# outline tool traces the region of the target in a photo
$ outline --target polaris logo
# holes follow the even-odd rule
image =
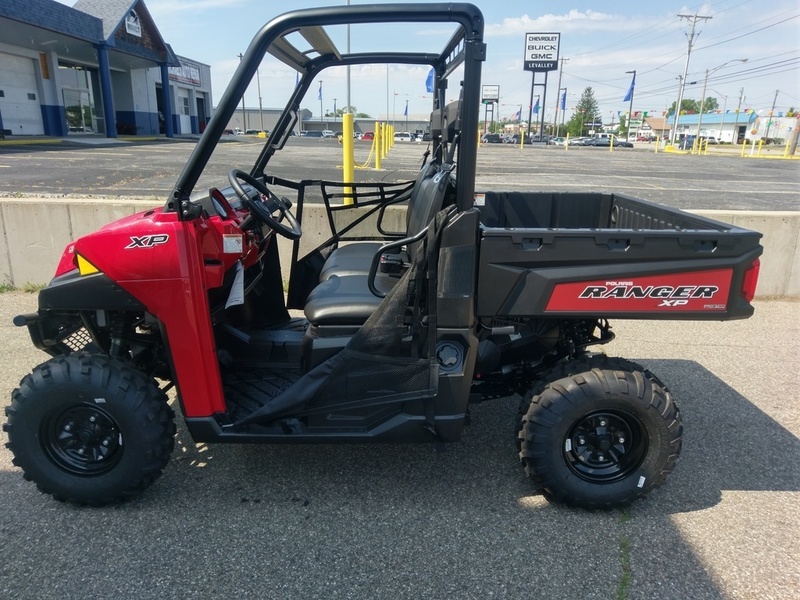
[[[670,286],[639,286],[627,283],[619,285],[587,286],[578,297],[583,299],[592,298],[617,298],[622,299],[633,298],[638,299],[651,298],[665,300],[658,306],[674,306],[686,304],[684,300],[699,298],[712,298],[719,290],[719,286],[680,286],[676,287]]]
[[[169,235],[165,234],[155,234],[157,235],[135,236],[131,236],[130,240],[130,244],[125,247],[125,249],[142,248],[150,248],[159,245],[166,244],[169,240]]]

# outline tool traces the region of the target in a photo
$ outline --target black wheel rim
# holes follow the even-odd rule
[[[563,448],[566,461],[571,470],[582,479],[594,483],[611,483],[625,478],[637,469],[642,463],[647,452],[648,445],[646,432],[641,422],[635,416],[623,411],[595,411],[580,418],[573,426],[564,440]]]
[[[46,454],[57,466],[70,473],[80,475],[99,475],[110,471],[121,459],[123,447],[123,438],[118,424],[110,414],[96,406],[88,404],[72,406],[53,414],[42,423],[41,441]]]

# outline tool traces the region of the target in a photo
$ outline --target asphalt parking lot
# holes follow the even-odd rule
[[[385,598],[710,599],[793,599],[800,588],[798,537],[800,502],[800,411],[797,404],[800,308],[799,302],[758,301],[754,318],[725,323],[619,322],[608,352],[642,362],[670,387],[681,407],[685,427],[684,448],[678,467],[663,487],[626,510],[590,512],[551,505],[533,491],[515,459],[512,434],[517,398],[498,399],[473,407],[473,421],[462,440],[439,453],[431,446],[403,445],[278,446],[194,445],[180,423],[176,450],[163,476],[139,498],[125,505],[99,509],[73,508],[42,495],[13,468],[9,451],[0,449],[0,598],[22,598]],[[10,325],[12,316],[35,308],[35,295],[16,292],[0,294],[1,374],[0,405],[6,404],[19,378],[47,357],[32,347],[25,332]]]
[[[800,301],[763,300],[752,319],[722,323],[623,321],[615,323],[616,339],[604,350],[642,363],[667,384],[682,410],[685,432],[682,458],[664,487],[624,511],[590,512],[548,504],[526,481],[514,455],[513,424],[518,398],[504,398],[472,407],[473,421],[461,441],[438,453],[433,446],[401,445],[274,446],[194,445],[179,420],[176,450],[162,477],[135,502],[101,509],[81,509],[55,502],[23,479],[6,449],[0,446],[0,598],[401,598],[762,599],[794,599],[800,589],[800,468],[800,405]],[[655,154],[648,148],[625,150],[487,147],[479,150],[478,188],[618,191],[685,208],[797,210],[797,162]],[[161,143],[51,148],[0,148],[0,196],[166,197],[193,143]],[[35,310],[37,296],[20,292],[0,293],[0,406],[6,406],[19,379],[48,357],[33,348],[25,331],[11,325],[12,316]],[[308,163],[314,163],[314,177],[337,179],[338,146],[315,140],[299,140],[271,163],[277,175],[289,178],[309,177]],[[250,141],[224,143],[202,185],[220,185],[231,167],[247,168],[257,151]],[[358,170],[360,181],[413,175],[423,147],[397,145],[382,171]]]
[[[490,144],[479,147],[476,185],[479,190],[523,189],[533,191],[598,191],[624,193],[680,208],[755,210],[798,210],[797,189],[800,179],[797,161],[743,158],[732,148],[725,154],[701,156],[655,153],[653,144],[641,143],[631,150],[578,147],[537,146],[520,148],[506,144]],[[160,203],[168,196],[195,143],[191,141],[161,141],[110,145],[66,143],[49,146],[0,146],[0,196],[117,197],[151,197]],[[293,180],[306,179],[341,180],[342,148],[335,140],[293,138],[270,160],[269,173]],[[197,189],[225,185],[230,168],[248,169],[253,163],[263,142],[247,136],[232,137],[217,147]],[[356,181],[414,179],[427,144],[396,143],[379,169],[356,169]],[[356,140],[356,163],[367,162],[370,143]]]

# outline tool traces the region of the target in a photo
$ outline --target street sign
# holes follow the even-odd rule
[[[499,85],[482,85],[482,103],[486,104],[499,101],[500,94],[499,93]]]
[[[543,72],[557,70],[558,64],[560,41],[560,33],[525,33],[524,71]]]

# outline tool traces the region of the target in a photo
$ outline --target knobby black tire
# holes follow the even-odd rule
[[[12,405],[6,409],[7,422],[4,427],[9,439],[7,446],[14,455],[13,464],[22,469],[25,479],[35,482],[40,491],[58,500],[80,505],[100,506],[128,500],[138,495],[157,479],[168,462],[173,449],[175,432],[174,413],[168,404],[166,394],[149,378],[125,363],[97,354],[80,353],[51,359],[35,368],[12,393]],[[65,434],[77,420],[82,427],[80,437],[76,434],[68,446],[63,441]],[[89,439],[90,454],[95,460],[85,459],[86,449],[80,444]],[[92,437],[98,419],[106,429]]]
[[[656,376],[639,364],[623,358],[615,357],[610,357],[604,354],[586,354],[573,359],[560,361],[552,367],[540,374],[520,400],[514,428],[517,451],[521,450],[521,433],[523,421],[528,411],[533,397],[539,394],[551,383],[568,376],[594,369],[637,371],[643,372],[652,381],[668,392],[667,388]]]
[[[635,499],[643,497],[662,484],[674,468],[682,443],[682,425],[679,411],[669,391],[651,374],[622,359],[607,359],[599,363],[611,368],[591,368],[551,381],[531,397],[530,404],[522,421],[520,433],[520,456],[527,475],[544,493],[548,499],[569,505],[587,508],[609,508],[627,505]],[[602,463],[611,474],[606,475],[603,469],[578,462],[571,435],[580,425],[604,418],[596,415],[607,415],[629,425],[634,433],[626,435],[628,445],[619,463]],[[584,364],[596,364],[599,359],[591,357]]]

